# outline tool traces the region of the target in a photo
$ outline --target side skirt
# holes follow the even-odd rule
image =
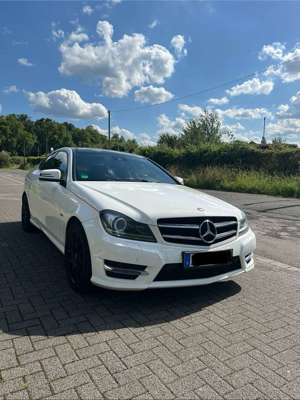
[[[65,250],[65,249],[64,245],[60,242],[52,235],[47,231],[47,229],[36,220],[32,218],[31,217],[30,222],[44,233],[47,237],[64,256]]]

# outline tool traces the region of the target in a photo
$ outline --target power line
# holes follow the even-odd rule
[[[217,85],[206,88],[195,92],[180,96],[178,96],[164,102],[160,103],[153,104],[134,107],[115,110],[111,110],[112,113],[127,112],[134,111],[151,108],[178,101],[188,98],[196,96],[212,91],[231,85],[240,81],[248,79],[253,77],[258,74],[256,73],[253,73],[246,75],[221,83]]]

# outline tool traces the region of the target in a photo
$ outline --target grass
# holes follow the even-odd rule
[[[207,167],[194,170],[180,170],[178,167],[169,169],[175,174],[173,175],[183,176],[186,185],[196,188],[230,191],[263,194],[286,197],[291,197],[300,198],[300,176],[284,176],[270,175],[265,173],[254,171],[248,171],[223,167]]]
[[[195,188],[240,192],[262,194],[286,197],[300,198],[300,175],[294,176],[286,176],[270,175],[262,172],[254,171],[248,171],[224,167],[205,167],[192,170],[184,169],[177,167],[170,167],[169,169],[174,175],[183,177],[186,185]],[[32,166],[28,164],[22,169],[27,169]],[[10,169],[20,168],[20,166],[11,166]]]

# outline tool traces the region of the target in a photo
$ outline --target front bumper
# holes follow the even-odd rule
[[[91,281],[94,285],[107,288],[119,290],[141,290],[155,288],[166,288],[203,285],[228,279],[238,275],[243,272],[250,271],[254,266],[253,254],[256,247],[256,241],[255,236],[250,228],[245,234],[240,236],[207,248],[195,246],[172,244],[161,241],[156,243],[140,242],[117,238],[107,234],[103,231],[99,230],[99,225],[93,223],[93,221],[89,221],[84,226],[89,241],[92,264],[92,276]],[[221,250],[232,250],[233,257],[240,257],[240,268],[236,270],[207,278],[164,281],[155,281],[156,277],[165,264],[171,264],[182,263],[182,251],[192,252],[223,251]],[[146,266],[145,270],[135,280],[115,278],[107,276],[105,269],[104,260],[107,260],[131,264],[142,265]]]

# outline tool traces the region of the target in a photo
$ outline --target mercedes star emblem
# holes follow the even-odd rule
[[[214,223],[211,221],[207,219],[202,222],[199,228],[199,235],[202,240],[206,243],[210,244],[214,242],[216,238],[217,234],[217,231]]]

